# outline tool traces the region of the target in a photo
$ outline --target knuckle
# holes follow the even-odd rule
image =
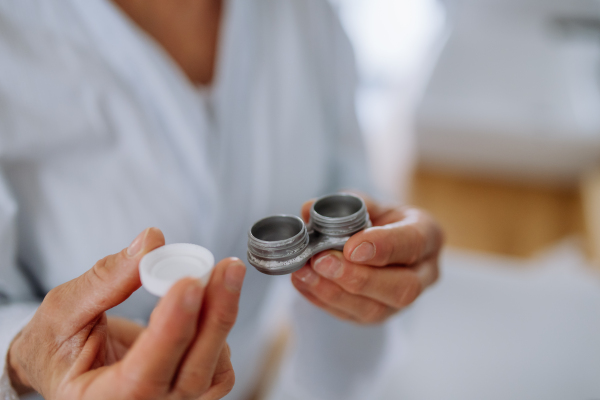
[[[385,259],[388,264],[391,263],[398,262],[409,265],[413,264],[418,261],[422,254],[425,246],[425,236],[419,229],[416,223],[412,223],[403,227],[404,235],[403,234],[404,239],[397,239],[393,241],[392,247]]]
[[[145,333],[150,336],[150,340],[156,343],[160,343],[168,340],[169,345],[178,348],[187,348],[193,338],[194,332],[186,329],[171,329],[167,326],[157,324],[153,325],[149,325]]]
[[[230,392],[233,388],[235,383],[235,374],[233,368],[223,372],[219,375],[218,379],[219,383],[218,384],[220,389],[219,394],[220,397],[224,396]],[[214,378],[217,380],[217,377]]]
[[[52,323],[51,328],[58,327],[58,325],[54,325],[54,321],[62,315],[62,311],[69,299],[76,295],[76,289],[73,282],[67,282],[50,290],[45,296],[38,310],[42,321]]]
[[[177,332],[174,336],[173,341],[173,345],[177,348],[184,348],[188,346],[193,336],[193,334],[194,333],[183,330],[179,332]]]
[[[104,258],[100,260],[91,268],[89,272],[86,276],[91,282],[89,283],[96,284],[100,283],[102,284],[106,284],[110,283],[110,276],[108,268],[110,262],[109,257]]]
[[[403,288],[399,288],[393,296],[390,303],[392,307],[399,309],[403,307],[404,307],[403,300],[404,294],[404,290]]]
[[[349,274],[345,280],[344,285],[347,291],[353,294],[359,294],[364,292],[370,280],[370,274],[368,269],[364,268],[351,268]]]
[[[205,369],[199,368],[187,368],[180,373],[179,380],[178,384],[181,383],[181,387],[188,389],[183,391],[189,394],[198,395],[203,393],[207,390],[210,385],[210,381],[207,377],[207,373]],[[191,391],[189,388],[194,388]]]
[[[141,400],[155,397],[157,394],[165,392],[167,381],[163,382],[153,381],[146,378],[142,378],[137,374],[133,374],[130,372],[124,371],[123,368],[118,368],[117,379],[122,385],[124,397],[125,398],[133,400]]]
[[[184,376],[180,376],[178,380],[177,385],[173,391],[177,399],[196,399],[206,392],[210,386],[210,382],[206,378],[205,374],[197,372],[186,372]]]
[[[44,298],[43,303],[42,303],[44,307],[47,307],[51,309],[58,305],[63,297],[62,293],[64,290],[64,286],[62,285],[57,287],[56,287],[49,291]]]
[[[321,288],[318,293],[320,298],[325,302],[331,304],[336,304],[342,301],[343,291],[339,286],[335,285],[329,285],[329,286]]]
[[[413,238],[413,246],[411,246],[411,251],[409,251],[410,256],[409,259],[408,264],[412,264],[418,261],[420,257],[424,250],[426,239],[424,233],[420,230],[416,224],[410,226],[411,230],[412,230],[411,235]]]
[[[233,372],[231,374],[231,378],[218,384],[211,388],[210,395],[202,396],[200,400],[215,400],[220,399],[224,397],[231,392],[233,388],[235,380]]]
[[[373,302],[367,309],[362,319],[363,323],[371,324],[378,323],[384,320],[386,315],[387,307],[379,303]]]
[[[412,303],[418,297],[422,290],[422,286],[417,276],[413,274],[406,280],[405,284],[400,287],[398,291],[394,302],[394,306],[398,308],[406,307]]]
[[[212,382],[206,380],[206,374],[195,374],[195,377],[191,375],[186,377],[186,380],[174,390],[177,399],[196,399],[200,398],[204,400],[220,399],[229,393],[233,389],[235,382],[235,374],[232,368],[221,372],[220,372],[212,377]],[[203,382],[200,384],[197,382]]]
[[[234,324],[236,320],[236,313],[230,310],[220,309],[216,310],[213,321],[216,326],[223,330],[228,331]]]

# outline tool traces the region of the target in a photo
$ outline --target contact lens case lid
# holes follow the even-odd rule
[[[186,277],[193,277],[201,280],[204,285],[207,284],[213,269],[215,261],[213,254],[207,249],[197,245],[185,243],[177,243],[163,246],[151,251],[142,258],[139,265],[139,269],[142,286],[149,292],[160,297],[164,296],[175,282]]]

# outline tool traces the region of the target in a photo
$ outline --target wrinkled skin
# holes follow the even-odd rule
[[[314,256],[306,266],[292,274],[292,282],[299,292],[312,303],[341,319],[363,324],[381,323],[414,301],[424,290],[438,279],[439,271],[438,260],[443,241],[443,235],[440,227],[428,214],[416,208],[406,207],[381,206],[365,196],[359,195],[365,201],[373,226],[352,236],[346,244],[342,252],[334,250],[325,251]],[[306,222],[309,218],[309,211],[314,199],[302,205],[302,216]]]
[[[207,400],[220,399],[231,390],[235,379],[226,338],[236,319],[240,292],[246,268],[239,259],[225,259],[216,265],[209,283],[205,289],[197,279],[186,278],[178,281],[160,301],[154,310],[147,328],[122,318],[107,318],[105,311],[124,301],[141,285],[138,270],[139,260],[148,252],[164,244],[164,237],[158,229],[150,228],[141,233],[128,249],[99,261],[94,267],[81,276],[50,291],[30,322],[13,342],[8,353],[12,383],[22,392],[37,390],[48,400],[68,400],[121,399],[126,400],[198,399]]]

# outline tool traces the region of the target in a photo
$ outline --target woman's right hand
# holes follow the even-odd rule
[[[225,259],[216,265],[209,283],[205,289],[196,279],[184,279],[176,283],[153,311],[148,327],[144,329],[131,322],[106,317],[105,311],[123,302],[141,285],[138,270],[139,260],[148,252],[165,244],[161,230],[149,227],[127,249],[103,259],[83,275],[50,291],[30,322],[13,342],[9,351],[9,370],[14,387],[38,391],[48,400],[93,400],[200,399],[205,400],[220,399],[232,389],[234,380],[226,338],[236,319],[239,298],[246,267],[239,259]]]

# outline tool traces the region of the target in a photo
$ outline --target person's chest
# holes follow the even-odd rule
[[[272,213],[298,213],[301,203],[326,191],[332,161],[328,157],[332,125],[323,103],[322,92],[309,64],[303,61],[301,42],[291,40],[267,43],[260,38],[234,34],[227,46],[219,82],[208,107],[202,101],[193,101],[193,88],[185,87],[176,71],[159,67],[146,74],[142,69],[135,79],[124,75],[101,55],[81,63],[97,63],[82,80],[71,81],[65,92],[84,93],[88,101],[73,100],[69,103],[80,124],[58,146],[48,136],[70,127],[68,120],[50,118],[36,131],[27,132],[33,146],[39,137],[49,144],[34,157],[13,160],[4,167],[19,204],[19,241],[21,261],[32,268],[45,288],[49,289],[84,272],[97,260],[124,247],[146,226],[156,226],[164,231],[167,242],[191,242],[208,246],[218,258],[229,256],[243,257],[247,231],[253,221]],[[58,101],[65,93],[55,97],[49,92],[46,102]],[[258,51],[261,57],[254,57],[251,51]],[[98,58],[106,65],[98,67]]]
[[[213,81],[221,31],[224,0],[202,0],[190,2],[156,1],[142,2],[127,0],[112,0],[138,27],[146,32],[158,42],[179,66],[191,82],[200,85],[208,85]]]

